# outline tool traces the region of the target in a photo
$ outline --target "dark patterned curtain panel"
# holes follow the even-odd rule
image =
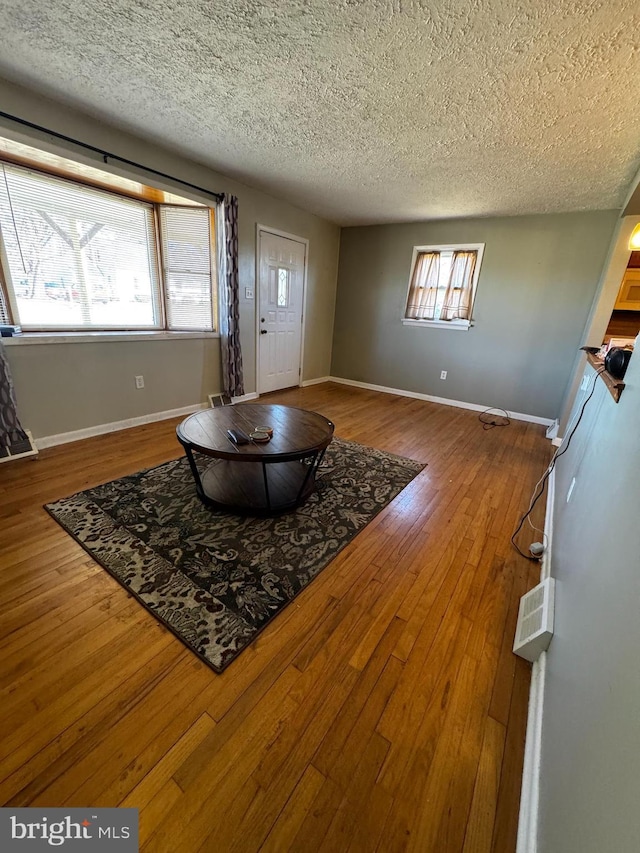
[[[29,438],[22,428],[18,418],[15,395],[8,362],[5,354],[3,346],[0,342],[0,458],[27,452],[32,449]]]
[[[238,266],[238,201],[236,197],[225,194],[222,204],[223,209],[222,224],[221,256],[220,299],[221,312],[220,324],[223,382],[224,393],[231,397],[243,396],[244,392],[242,358],[239,330],[239,289]]]

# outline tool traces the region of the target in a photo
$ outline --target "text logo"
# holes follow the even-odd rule
[[[4,853],[28,853],[56,849],[79,853],[134,853],[138,853],[138,809],[103,808],[99,809],[29,808],[13,809],[0,807],[0,850]]]

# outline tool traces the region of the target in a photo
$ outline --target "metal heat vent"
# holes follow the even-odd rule
[[[553,578],[547,578],[521,598],[520,603],[513,650],[515,654],[532,662],[536,660],[542,651],[547,649],[553,635],[555,582]]]
[[[0,447],[0,463],[37,455],[39,452],[30,430],[24,430],[26,438],[14,443],[9,447]]]
[[[210,394],[208,395],[211,407],[220,407],[230,405],[232,405],[232,400],[228,395],[224,394]]]

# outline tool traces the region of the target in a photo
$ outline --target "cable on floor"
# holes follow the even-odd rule
[[[499,407],[491,407],[482,412],[478,417],[479,421],[483,424],[483,430],[487,431],[496,427],[503,427],[508,426],[511,422],[507,411]],[[492,412],[503,412],[504,415],[489,414]]]
[[[570,430],[567,438],[563,441],[561,446],[556,451],[550,462],[548,467],[534,488],[528,509],[521,519],[511,538],[511,542],[520,555],[531,561],[539,561],[539,556],[534,556],[524,553],[516,543],[515,538],[522,528],[525,522],[530,516],[538,501],[544,493],[548,479],[556,464],[558,459],[567,452],[573,437],[582,419],[585,410],[595,391],[598,376],[605,371],[604,366],[594,374],[591,389],[580,410],[577,420]]]

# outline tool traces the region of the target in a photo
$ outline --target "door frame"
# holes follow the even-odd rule
[[[309,239],[268,226],[256,222],[255,282],[255,324],[256,330],[255,334],[256,348],[255,362],[256,378],[256,391],[259,397],[261,393],[260,382],[260,304],[260,237],[263,232],[295,241],[304,245],[305,249],[302,289],[302,314],[299,362],[299,376],[298,387],[302,386],[304,365],[304,353],[306,318],[306,306],[307,284],[309,253]]]
[[[629,241],[632,231],[640,222],[640,215],[621,215],[614,229],[596,292],[581,340],[581,345],[589,345],[600,346],[612,313],[623,276],[630,257]],[[558,437],[563,437],[570,418],[583,374],[586,361],[585,353],[579,352],[574,362],[572,374],[560,409]]]

